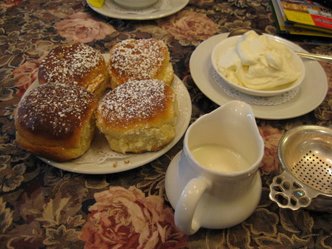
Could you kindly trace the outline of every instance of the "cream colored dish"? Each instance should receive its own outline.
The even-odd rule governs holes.
[[[305,75],[305,68],[302,59],[291,49],[274,36],[265,34],[259,35],[250,31],[241,36],[234,36],[223,40],[214,47],[211,54],[211,60],[213,68],[217,73],[227,84],[243,93],[256,96],[272,96],[281,94],[292,90],[300,86],[304,79]]]

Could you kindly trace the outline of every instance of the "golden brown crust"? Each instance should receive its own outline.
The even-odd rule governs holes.
[[[125,153],[130,152],[139,153],[147,151],[155,151],[161,149],[173,139],[175,135],[176,112],[175,97],[175,93],[171,87],[158,80],[141,80],[139,81],[129,81],[108,92],[100,102],[96,114],[97,126],[101,132],[105,135],[112,149],[118,152]]]
[[[55,83],[78,84],[97,96],[101,96],[101,95],[109,84],[109,75],[106,63],[104,58],[100,52],[85,44],[77,43],[66,44],[53,48],[43,60],[39,68],[38,79],[40,84],[49,83]]]
[[[80,86],[55,83],[47,83],[49,84],[40,85],[25,95],[21,100],[15,113],[16,141],[18,145],[32,153],[43,156],[49,159],[60,161],[64,161],[76,158],[82,155],[89,147],[94,134],[95,123],[94,116],[94,112],[97,107],[97,101],[95,97]]]
[[[174,77],[174,73],[172,65],[170,61],[170,56],[168,48],[163,41],[150,38],[152,39],[128,39],[115,44],[110,51],[110,67],[111,86],[113,89],[121,84],[130,80],[160,79],[170,86]]]

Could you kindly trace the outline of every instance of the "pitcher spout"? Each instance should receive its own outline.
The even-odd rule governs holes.
[[[263,157],[264,151],[264,142],[259,132],[259,131],[252,108],[245,102],[235,100],[226,103],[215,110],[199,118],[189,127],[185,137],[185,143],[191,146],[189,149],[193,149],[201,144],[211,145],[211,141],[218,141],[218,144],[227,148],[231,151],[236,151],[245,156],[245,159],[252,168],[253,173],[257,169]],[[188,134],[202,134],[198,136],[188,136]]]
[[[243,126],[245,125],[248,130],[249,128],[249,131],[258,132],[258,129],[253,111],[250,105],[242,101],[234,100],[235,101],[230,101],[224,104],[212,112],[207,115],[215,116],[216,119],[229,119],[231,122],[231,124],[237,122],[243,122],[242,125]]]

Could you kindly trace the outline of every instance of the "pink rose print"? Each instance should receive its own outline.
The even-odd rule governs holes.
[[[193,11],[183,11],[178,14],[172,17],[166,21],[161,23],[161,26],[166,30],[173,36],[183,45],[198,45],[201,41],[205,40],[219,31],[218,25],[206,16],[205,14],[197,13]]]
[[[89,14],[82,12],[78,12],[55,24],[55,26],[59,34],[64,37],[69,41],[72,41],[86,43],[96,40],[100,40],[105,38],[106,36],[111,34],[116,31],[112,26],[105,23],[94,20]]]
[[[213,4],[214,2],[214,0],[192,0],[189,2],[193,5],[202,6],[209,4]]]
[[[5,0],[0,3],[0,8],[3,9],[11,8],[12,7],[17,6],[23,1],[21,0]]]
[[[264,156],[263,159],[261,168],[262,172],[268,174],[274,172],[276,172],[279,168],[279,161],[277,156],[278,146],[279,141],[282,135],[282,133],[277,129],[270,126],[262,126],[264,127],[260,127],[260,132],[264,140],[265,146]]]
[[[95,194],[96,203],[89,208],[89,213],[87,221],[82,230],[79,238],[85,242],[85,249],[106,249],[110,248],[117,249],[127,249],[131,248],[144,249],[151,249],[155,248],[162,249],[171,249],[184,248],[187,240],[187,237],[175,229],[173,213],[171,208],[164,208],[163,201],[159,196],[151,196],[145,197],[144,193],[135,187],[131,187],[128,189],[121,187],[110,187],[108,190]]]
[[[19,88],[19,95],[22,96],[28,87],[37,79],[38,69],[40,63],[39,60],[32,60],[24,63],[18,67],[13,70],[13,75],[15,82],[15,86]]]

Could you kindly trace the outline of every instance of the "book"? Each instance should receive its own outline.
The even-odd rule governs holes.
[[[292,23],[294,25],[299,25],[304,26],[307,28],[314,27],[319,29],[332,31],[332,10],[324,6],[323,6],[316,2],[307,0],[278,0],[277,2],[286,19],[286,22]]]
[[[271,0],[272,6],[277,22],[277,26],[279,33],[284,34],[301,35],[308,36],[327,37],[332,38],[332,11],[328,8],[314,2],[305,0],[304,1],[288,0]],[[318,15],[320,18],[319,20]]]

